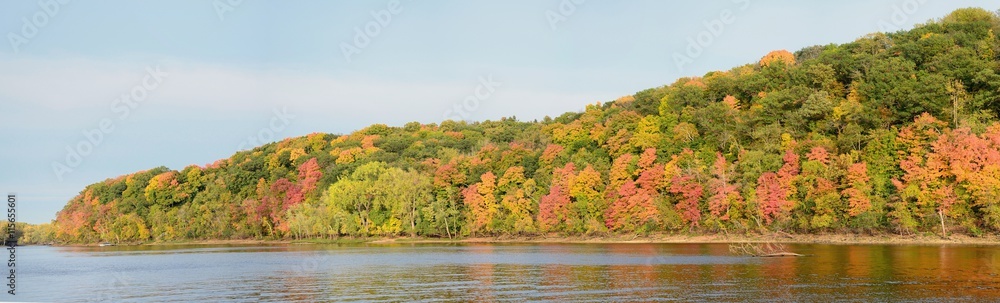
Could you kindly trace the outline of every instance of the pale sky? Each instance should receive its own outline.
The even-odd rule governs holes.
[[[513,116],[525,121],[582,109],[586,105],[673,82],[677,77],[697,75],[752,62],[776,48],[794,51],[811,45],[848,42],[873,31],[904,29],[940,17],[957,8],[976,6],[996,11],[1000,1],[909,0],[905,1],[699,1],[695,2],[578,0],[514,1],[264,1],[260,0],[174,1],[94,1],[44,0],[0,2],[0,77],[0,191],[19,194],[18,221],[41,223],[51,220],[64,204],[91,182],[163,165],[175,169],[228,157],[239,149],[313,132],[347,133],[374,123],[401,125],[410,121],[437,123],[449,117],[475,121]],[[453,111],[469,97],[478,99],[476,108]],[[691,59],[679,67],[676,60],[680,55]]]

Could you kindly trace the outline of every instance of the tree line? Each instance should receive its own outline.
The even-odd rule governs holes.
[[[409,123],[397,128],[378,124],[344,135],[317,133],[267,144],[203,166],[192,165],[178,171],[160,167],[91,184],[68,203],[41,235],[62,242],[134,242],[188,239],[321,238],[379,236],[469,237],[474,236],[559,234],[568,235],[667,232],[713,233],[776,230],[795,232],[915,233],[923,232],[979,234],[1000,232],[1000,42],[1000,15],[981,9],[962,9],[904,32],[870,34],[847,44],[813,46],[795,52],[773,51],[757,62],[678,81],[540,121],[519,121],[514,117],[482,122],[445,121],[438,124]]]

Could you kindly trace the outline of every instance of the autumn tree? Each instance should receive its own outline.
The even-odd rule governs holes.
[[[633,169],[632,167],[633,155],[629,154],[623,154],[615,159],[609,171],[609,187],[615,189],[616,191],[629,180],[633,179]],[[615,192],[608,192],[609,196]]]
[[[551,184],[549,189],[549,193],[542,197],[539,203],[539,211],[538,218],[539,228],[544,231],[557,231],[566,229],[570,218],[571,204],[570,192],[574,184],[575,166],[572,162],[567,164],[564,168],[558,169],[554,172]]]
[[[732,180],[733,168],[721,153],[717,153],[715,161],[712,166],[712,177],[708,183],[710,197],[708,202],[709,212],[712,218],[721,221],[728,221],[730,218],[730,208],[735,206],[737,207],[743,204],[743,200],[742,196],[739,192],[739,188]]]
[[[171,206],[181,202],[183,197],[180,197],[178,192],[179,184],[176,178],[177,174],[176,172],[170,171],[157,175],[151,179],[145,189],[145,193],[144,194],[147,201],[165,206]]]
[[[603,194],[605,186],[600,173],[593,166],[588,164],[585,168],[578,173],[570,186],[569,193],[573,200],[572,209],[571,213],[577,216],[576,222],[581,223],[572,225],[579,231],[590,233],[605,232],[607,227],[604,223],[603,216],[608,207],[608,203]]]
[[[484,233],[489,234],[494,232],[492,223],[496,218],[499,211],[499,205],[496,200],[496,176],[491,172],[486,172],[480,178],[481,181],[466,188],[463,192],[463,200],[469,211],[467,227],[469,232],[473,234],[480,234]]]
[[[353,235],[368,235],[374,233],[377,228],[372,222],[372,215],[377,211],[375,202],[378,194],[376,184],[380,176],[386,169],[383,163],[373,162],[359,167],[347,177],[343,178],[330,186],[325,197],[325,203],[333,214],[341,214],[346,217],[336,229],[343,233]]]
[[[383,196],[385,200],[384,204],[391,209],[393,216],[400,219],[405,226],[404,227],[411,237],[415,237],[418,230],[418,225],[425,215],[424,210],[433,199],[431,178],[414,170],[406,171],[399,169],[391,169],[380,177],[380,182],[386,184],[385,192]]]
[[[899,193],[900,199],[894,206],[891,215],[895,218],[901,230],[911,230],[919,226],[920,220],[936,215],[940,220],[942,229],[944,233],[944,211],[954,200],[953,187],[944,181],[946,166],[936,157],[928,157],[933,151],[931,144],[940,137],[945,124],[930,115],[924,114],[917,118],[913,124],[901,130],[897,138],[898,143],[903,149],[899,166],[905,173],[901,179],[896,179],[892,181]]]
[[[536,189],[536,185],[534,180],[525,178],[524,173],[524,168],[519,166],[514,166],[507,169],[503,176],[498,180],[497,188],[501,198],[500,201],[499,223],[494,229],[498,231],[504,231],[518,234],[531,233],[536,231],[532,198]]]
[[[658,210],[654,203],[654,197],[646,190],[638,188],[635,182],[627,179],[613,195],[615,198],[605,213],[605,223],[608,228],[615,231],[626,232],[636,232],[648,230],[647,225],[652,224],[658,224],[660,220]]]
[[[864,213],[872,210],[872,206],[870,196],[872,191],[866,163],[862,162],[852,164],[848,170],[846,177],[847,183],[847,187],[841,193],[847,197],[849,206],[848,214],[853,217],[858,216]]]
[[[839,226],[844,221],[845,206],[842,202],[840,194],[837,188],[835,170],[830,158],[830,154],[825,147],[817,146],[812,148],[806,156],[807,160],[804,164],[800,178],[800,186],[806,189],[801,198],[800,221],[796,223],[803,229],[821,229]]]
[[[757,201],[760,213],[766,224],[770,224],[783,216],[785,211],[791,209],[792,203],[787,198],[787,192],[782,184],[777,174],[768,172],[761,175],[758,180],[756,189]]]
[[[678,200],[676,207],[684,221],[691,227],[698,227],[701,216],[701,211],[699,208],[699,202],[703,194],[703,186],[699,183],[697,179],[690,175],[683,175],[674,178],[671,182],[670,192],[678,196]]]
[[[644,150],[660,147],[662,139],[661,128],[661,124],[658,116],[652,115],[643,117],[638,124],[636,131],[632,136],[629,143],[636,148]]]
[[[435,192],[433,201],[425,207],[425,213],[428,218],[427,223],[432,232],[438,235],[447,236],[450,238],[458,234],[462,221],[462,214],[465,210],[462,201],[462,191],[458,188],[466,182],[466,174],[460,170],[462,162],[460,157],[453,157],[446,163],[437,164],[434,174],[433,180],[434,192]]]
[[[762,66],[769,66],[776,62],[781,62],[787,65],[795,64],[795,59],[794,55],[786,50],[778,50],[770,52],[760,59],[759,64]]]
[[[320,168],[316,158],[311,158],[299,166],[298,171],[298,183],[302,190],[307,195],[316,189],[317,183],[323,174]]]

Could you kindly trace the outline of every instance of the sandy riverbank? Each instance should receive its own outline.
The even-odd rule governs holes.
[[[359,238],[280,240],[238,239],[222,240],[199,240],[144,243],[140,245],[265,245],[288,244],[419,244],[444,243],[573,243],[577,244],[588,243],[726,243],[759,242],[824,244],[860,244],[864,245],[877,244],[900,245],[1000,245],[1000,237],[993,235],[974,237],[963,235],[951,235],[945,239],[937,235],[897,235],[893,234],[871,235],[845,234],[791,234],[778,233],[765,235],[747,234],[731,235],[719,234],[697,235],[657,234],[638,236],[621,235],[599,236],[563,236],[557,235],[522,237],[473,237],[456,239],[396,237],[392,238]]]
[[[372,240],[368,243],[730,243],[753,242],[801,243],[824,244],[889,244],[912,245],[1000,245],[1000,240],[997,236],[971,237],[963,235],[953,235],[945,238],[935,235],[912,235],[908,236],[890,235],[821,234],[817,235],[809,234],[805,235],[785,234],[763,235],[672,235],[625,236],[585,237],[580,236],[564,237],[487,237],[456,239],[452,240],[443,239],[398,238]]]

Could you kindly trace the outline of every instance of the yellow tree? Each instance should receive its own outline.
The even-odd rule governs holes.
[[[463,191],[463,201],[467,206],[469,210],[468,221],[467,226],[469,227],[468,231],[474,234],[481,233],[493,233],[492,222],[499,211],[499,206],[496,200],[496,176],[491,172],[486,172],[481,177],[481,182],[472,185]]]
[[[654,115],[642,117],[635,132],[631,138],[629,143],[634,147],[642,150],[661,147],[660,146],[662,139],[660,128],[659,117]]]
[[[584,224],[587,233],[606,231],[606,227],[603,222],[603,214],[607,207],[607,202],[603,197],[604,185],[600,173],[589,164],[583,170],[578,173],[573,182],[569,193],[574,198],[573,208],[578,216],[582,216],[581,220]]]
[[[533,203],[531,198],[534,194],[536,185],[534,180],[525,178],[523,166],[514,166],[507,169],[503,176],[498,181],[497,187],[502,196],[499,223],[496,230],[500,230],[507,231],[519,234],[536,232],[536,230],[531,210]]]
[[[765,67],[769,66],[776,62],[782,62],[787,65],[791,65],[795,64],[795,59],[794,55],[786,50],[777,50],[770,52],[760,59],[759,64]]]

